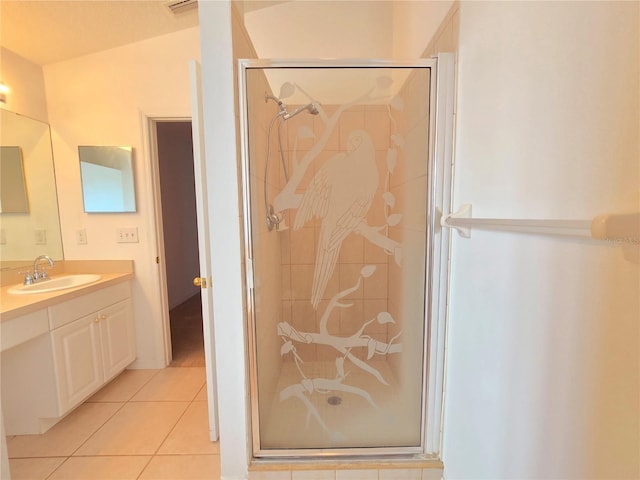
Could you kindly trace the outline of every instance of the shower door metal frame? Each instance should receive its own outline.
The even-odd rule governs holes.
[[[311,458],[337,459],[383,457],[401,459],[439,459],[441,449],[443,412],[444,352],[446,337],[446,295],[448,279],[448,267],[449,231],[438,227],[441,214],[450,210],[453,134],[454,54],[438,54],[432,58],[402,61],[371,59],[347,60],[280,60],[238,59],[238,90],[242,187],[243,234],[245,258],[245,278],[247,314],[245,328],[248,363],[248,378],[250,429],[253,461],[285,460],[290,461]],[[260,444],[259,404],[256,353],[252,229],[249,161],[248,108],[246,92],[248,70],[269,68],[430,68],[430,73],[427,187],[426,280],[422,382],[423,386],[421,416],[421,445],[404,447],[358,447],[279,449],[261,449]]]

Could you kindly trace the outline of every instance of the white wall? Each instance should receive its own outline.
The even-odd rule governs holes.
[[[235,57],[249,57],[248,39],[240,33],[238,19],[233,16],[233,30],[230,0],[213,2],[202,2],[199,6],[199,20],[201,29],[203,104],[208,195],[212,257],[215,344],[219,400],[218,409],[219,415],[221,478],[225,480],[239,480],[247,477],[249,449],[245,346],[245,307],[243,290],[238,173],[238,153],[236,123],[229,120],[237,116],[234,98]]]
[[[385,1],[373,3],[365,2],[348,2],[332,0],[298,2],[283,2],[270,7],[245,13],[244,22],[260,58],[308,58],[311,51],[319,58],[366,58],[371,57],[388,58],[392,56],[393,44],[392,24],[394,12],[394,1]]]
[[[138,346],[138,359],[134,365],[138,368],[159,368],[165,365],[158,275],[155,260],[156,250],[150,168],[149,150],[143,139],[142,113],[160,116],[190,116],[188,60],[200,58],[198,28],[190,28],[175,33],[43,67],[52,133],[65,259],[134,259],[135,279],[133,288]],[[85,214],[83,211],[77,145],[131,145],[134,149],[134,158],[137,212],[128,214]],[[138,227],[139,243],[116,244],[116,230],[121,227]],[[76,230],[86,228],[88,245],[77,245]]]
[[[6,95],[6,104],[0,104],[0,107],[43,122],[48,123],[48,116],[43,71],[42,67],[31,62],[5,48],[0,47],[0,70],[2,74],[2,82],[10,88],[10,92]]]
[[[639,366],[640,266],[624,260],[620,249],[606,244],[529,235],[473,231],[471,239],[453,239],[444,438],[445,479],[580,478],[638,478],[640,474]],[[639,55],[638,2],[463,2],[460,7],[457,124],[454,195],[454,207],[472,202],[475,217],[589,219],[598,213],[640,209],[638,190],[640,184],[638,130]]]

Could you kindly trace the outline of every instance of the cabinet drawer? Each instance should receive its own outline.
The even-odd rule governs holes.
[[[83,317],[124,299],[130,298],[131,294],[130,282],[126,281],[67,301],[53,306],[49,307],[49,318],[51,330],[55,329],[81,317]]]
[[[49,323],[47,317],[47,311],[43,309],[16,318],[0,322],[0,351],[3,351],[25,342],[49,331]]]

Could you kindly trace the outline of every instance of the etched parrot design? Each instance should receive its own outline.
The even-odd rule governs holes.
[[[378,185],[378,172],[375,160],[375,149],[369,134],[363,130],[355,130],[349,134],[347,142],[347,151],[336,154],[328,160],[315,175],[304,193],[294,221],[294,229],[297,230],[314,217],[322,219],[318,243],[311,296],[311,304],[316,309],[326,289],[327,284],[333,273],[343,240],[352,232],[365,217],[370,207]]]

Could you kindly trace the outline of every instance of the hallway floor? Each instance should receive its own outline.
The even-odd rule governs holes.
[[[7,443],[12,480],[107,480],[152,479],[157,480],[220,479],[219,445],[209,440],[205,379],[205,370],[202,366],[156,370],[126,370],[55,426],[42,435],[7,436]]]
[[[170,324],[172,348],[172,367],[205,367],[203,332],[201,297],[200,292],[179,305],[170,310],[169,314],[170,318]]]

